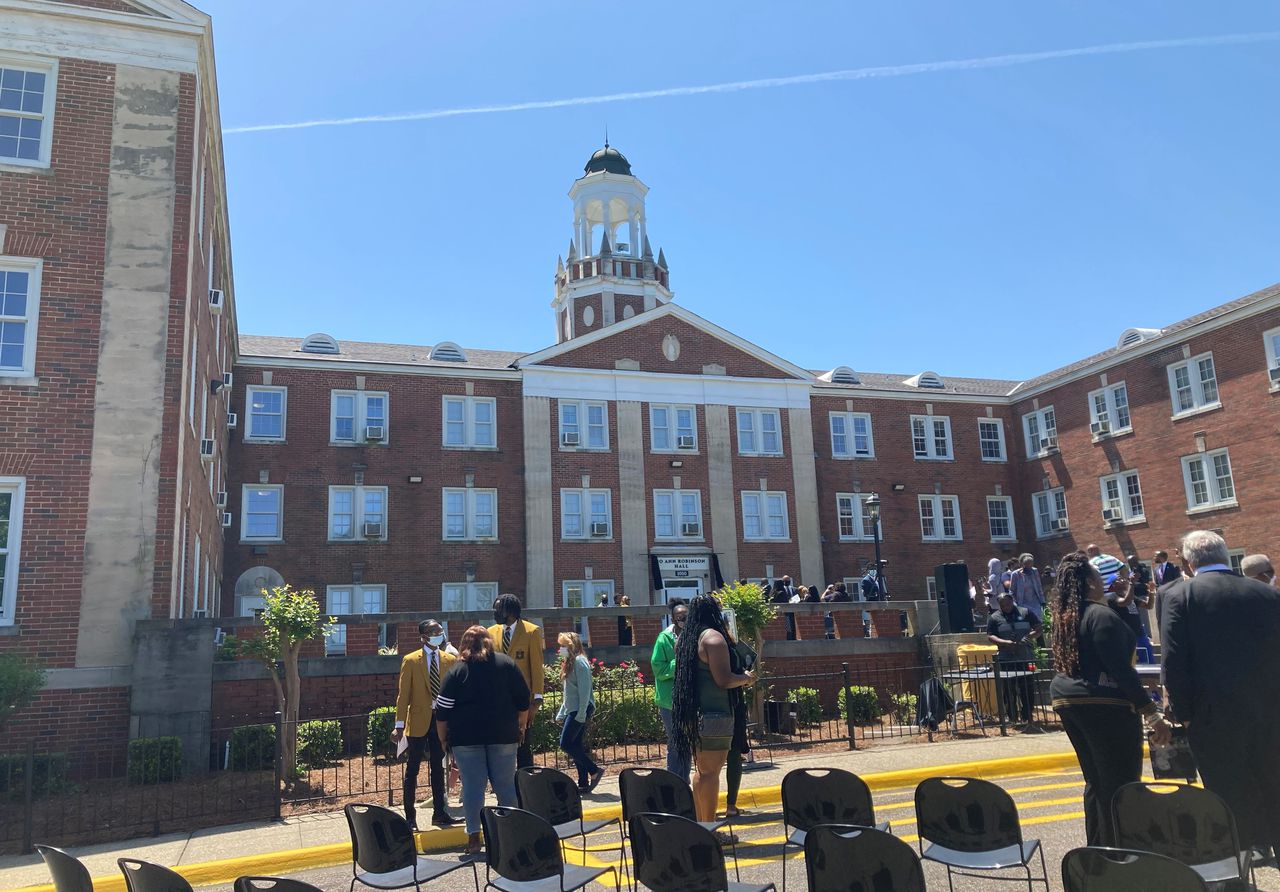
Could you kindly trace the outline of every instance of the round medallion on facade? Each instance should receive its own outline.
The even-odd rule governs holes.
[[[679,340],[675,335],[669,334],[664,337],[662,344],[662,350],[663,354],[669,361],[674,362],[679,358],[681,347]]]
[[[584,307],[582,314],[582,320],[584,327],[589,327],[593,325],[595,316],[594,307],[590,305]]]
[[[622,316],[623,320],[632,318],[635,314],[635,308],[631,305],[625,305],[622,312]]]

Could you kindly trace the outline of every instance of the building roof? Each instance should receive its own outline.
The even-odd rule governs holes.
[[[462,367],[493,369],[506,369],[524,353],[466,348],[463,352],[465,358],[462,362],[430,359],[434,346],[403,345],[339,340],[339,353],[302,352],[303,338],[296,338],[254,335],[241,335],[238,341],[241,359],[262,358],[275,358],[297,360],[314,360],[337,363],[352,362],[396,364],[410,366],[453,368]]]
[[[584,174],[603,172],[629,176],[633,175],[629,161],[617,149],[610,146],[606,143],[605,147],[593,153],[584,168]]]
[[[933,394],[948,394],[981,397],[1004,397],[1021,382],[1011,380],[966,378],[942,376],[943,387],[939,388],[923,388],[906,383],[915,376],[911,374],[893,374],[858,371],[859,384],[846,384],[824,380],[820,382],[823,386],[848,389],[851,393],[862,390],[887,391],[926,396]],[[816,377],[828,374],[825,370],[811,372]]]

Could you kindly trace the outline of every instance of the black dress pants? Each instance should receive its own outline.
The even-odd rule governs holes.
[[[433,815],[446,814],[447,795],[444,770],[444,751],[438,736],[434,715],[425,736],[408,738],[407,758],[403,788],[405,818],[411,825],[416,826],[416,797],[419,772],[424,756],[429,757],[429,775],[433,805]]]
[[[1141,775],[1143,736],[1141,718],[1127,706],[1099,704],[1078,704],[1056,708],[1078,758],[1085,781],[1083,796],[1087,844],[1091,846],[1116,846],[1115,831],[1111,806],[1115,792],[1122,785],[1139,780]]]
[[[1222,798],[1234,814],[1242,847],[1280,847],[1280,749],[1280,729],[1260,712],[1248,717],[1243,709],[1219,709],[1223,716],[1212,715],[1191,723],[1188,730],[1189,741],[1206,788]]]

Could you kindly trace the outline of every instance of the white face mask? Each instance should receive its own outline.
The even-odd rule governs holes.
[[[436,635],[427,638],[427,643],[434,648],[438,648],[445,642],[445,635]]]
[[[563,659],[567,658],[569,655],[569,649],[563,646],[559,648],[558,653],[559,657]]]

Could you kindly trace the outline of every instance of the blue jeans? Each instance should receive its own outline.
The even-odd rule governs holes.
[[[666,769],[679,777],[687,783],[690,775],[690,766],[688,762],[680,760],[674,741],[672,714],[671,710],[666,708],[659,708],[660,715],[665,732],[667,741]]]
[[[591,757],[586,742],[586,731],[594,708],[588,708],[587,722],[580,723],[576,720],[577,712],[571,712],[564,721],[559,746],[570,757],[577,769],[579,787],[586,786],[589,782],[589,776],[601,770]]]
[[[462,803],[464,808],[467,833],[481,833],[481,813],[484,805],[486,784],[492,784],[499,806],[514,807],[518,805],[515,782],[517,743],[452,747],[452,752],[459,769],[462,788]]]

